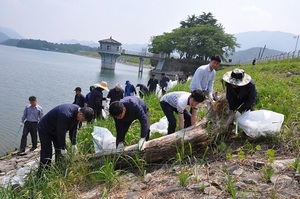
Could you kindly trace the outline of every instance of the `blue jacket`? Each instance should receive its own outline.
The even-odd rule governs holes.
[[[58,147],[62,149],[65,148],[66,143],[65,145],[66,132],[69,131],[69,135],[73,145],[76,144],[77,124],[78,126],[79,121],[77,119],[78,109],[81,108],[77,105],[73,104],[63,104],[56,107],[49,111],[46,115],[42,117],[41,121],[39,123],[39,127],[43,129],[45,131],[42,131],[50,134],[57,140],[58,146]]]
[[[118,119],[114,118],[115,122],[116,130],[117,132],[125,134],[126,133],[128,129],[123,127],[125,126],[121,124],[124,122],[130,123],[137,119],[138,119],[141,125],[141,133],[145,138],[148,134],[148,129],[149,131],[147,119],[149,118],[148,113],[148,108],[144,101],[137,97],[133,96],[128,96],[120,100],[120,102],[122,102],[126,109],[126,111],[125,115],[123,119]]]
[[[75,95],[73,104],[76,104],[81,107],[84,107],[85,98],[84,97],[81,93],[80,96]]]
[[[96,88],[92,90],[91,93],[88,104],[89,107],[93,108],[94,111],[102,113],[101,112],[102,108],[103,108],[102,104],[103,98],[103,92],[98,88]]]

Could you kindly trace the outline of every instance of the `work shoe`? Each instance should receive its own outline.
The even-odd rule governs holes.
[[[17,155],[20,156],[26,155],[25,150],[22,150],[18,152]]]
[[[32,147],[30,150],[31,152],[35,150],[37,147]]]

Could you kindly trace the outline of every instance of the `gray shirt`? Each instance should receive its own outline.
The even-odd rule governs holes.
[[[26,106],[24,111],[23,114],[21,122],[29,121],[30,122],[39,122],[40,120],[43,116],[43,110],[41,106],[37,105],[34,107],[33,108],[30,104]]]

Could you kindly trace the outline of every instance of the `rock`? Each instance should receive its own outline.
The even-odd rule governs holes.
[[[279,160],[275,160],[273,164],[272,165],[272,166],[275,170],[280,171],[284,170],[290,167],[289,165],[290,165],[294,163],[296,159],[295,158],[293,159]]]
[[[239,168],[233,171],[234,176],[235,175],[239,176],[245,171],[243,169]]]
[[[258,170],[265,166],[265,163],[263,162],[258,161],[254,161],[253,163],[254,169]]]
[[[126,199],[139,199],[140,198],[140,194],[137,192],[130,192],[128,193],[127,194]]]
[[[151,181],[152,177],[153,176],[149,173],[148,173],[144,176],[143,181],[143,182],[147,183]]]
[[[292,73],[291,72],[287,72],[286,75],[286,77],[288,77],[292,76]]]
[[[131,185],[130,190],[135,191],[140,191],[144,189],[146,189],[147,186],[143,183],[139,182],[135,182]]]
[[[217,189],[217,188],[213,186],[209,186],[210,187],[206,187],[204,190],[204,194],[205,193],[209,195],[219,195],[221,191]]]

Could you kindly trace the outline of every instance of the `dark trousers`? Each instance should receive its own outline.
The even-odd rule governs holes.
[[[122,124],[122,131],[118,132],[117,131],[116,142],[116,147],[118,146],[120,142],[124,142],[126,133],[127,133],[130,126],[133,121],[123,121]],[[146,113],[147,117],[147,124],[148,130],[146,134],[143,132],[141,132],[141,138],[146,138],[146,142],[147,141],[149,140],[150,128],[150,116],[149,112]]]
[[[176,118],[173,112],[178,113],[177,109],[171,106],[171,105],[164,101],[162,101],[161,100],[160,105],[163,111],[166,116],[169,123],[168,128],[168,134],[171,134],[175,132],[176,126]],[[184,128],[191,126],[191,113],[186,110],[184,110]]]
[[[38,129],[41,146],[40,157],[40,167],[48,167],[50,166],[53,152],[52,149],[52,143],[53,143],[55,150],[55,161],[57,161],[59,157],[60,153],[60,149],[58,149],[58,144],[56,136],[55,136],[50,133],[39,127],[39,129]]]
[[[32,122],[26,121],[24,125],[21,141],[20,147],[20,151],[24,152],[27,145],[27,138],[29,132],[31,136],[32,145],[32,148],[36,148],[37,146],[37,131],[38,123],[36,122]]]

